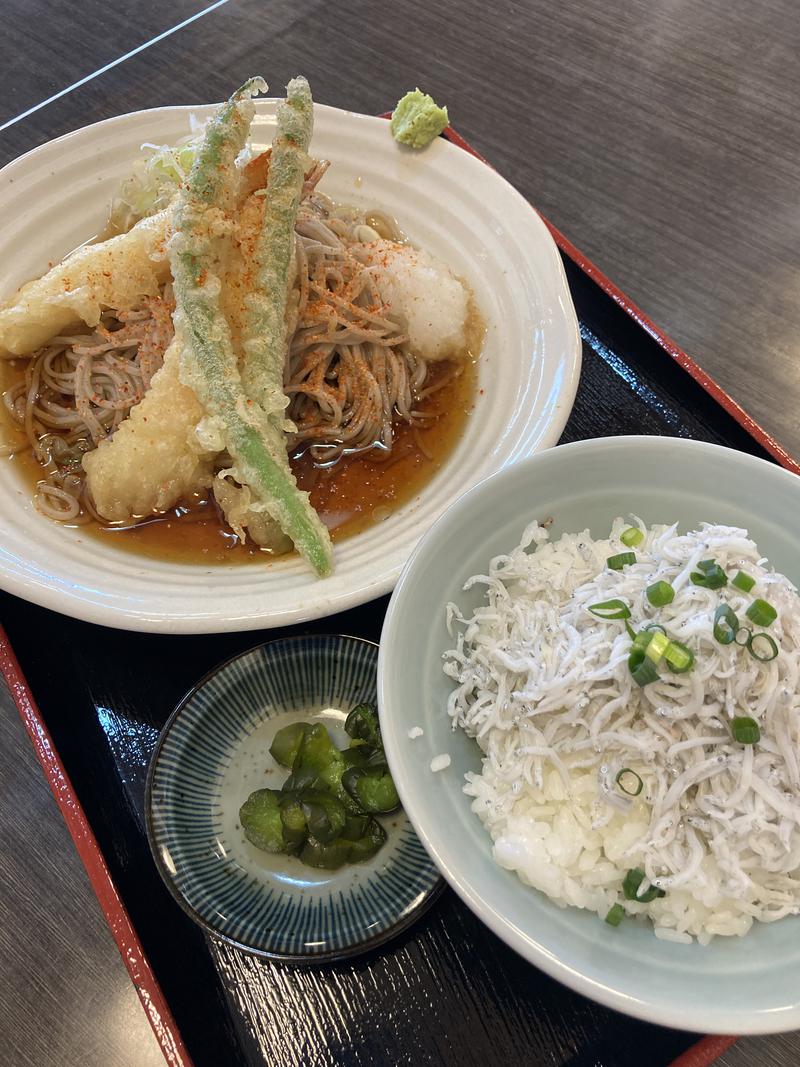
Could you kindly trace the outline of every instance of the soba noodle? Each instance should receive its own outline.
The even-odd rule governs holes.
[[[314,188],[327,167],[321,163],[308,179],[296,226],[295,254],[298,280],[297,316],[285,366],[285,391],[289,401],[287,416],[296,427],[289,435],[289,450],[296,454],[308,449],[316,466],[329,466],[346,454],[376,449],[375,458],[391,458],[394,420],[420,426],[429,418],[415,406],[461,371],[459,363],[426,390],[428,363],[411,350],[402,316],[388,313],[377,287],[369,260],[369,245],[378,239],[403,240],[393,221],[378,213],[367,214],[335,203]],[[3,400],[12,420],[26,436],[23,444],[6,447],[6,454],[30,447],[44,472],[33,501],[40,512],[58,521],[77,523],[97,518],[86,488],[81,456],[114,431],[144,394],[173,336],[171,285],[167,285],[159,298],[147,299],[139,310],[108,310],[94,332],[55,337],[29,360],[24,380],[3,393]]]

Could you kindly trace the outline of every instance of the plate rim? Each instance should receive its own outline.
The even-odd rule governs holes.
[[[218,611],[207,615],[196,610],[189,616],[167,605],[125,605],[125,594],[108,599],[86,598],[62,587],[30,582],[26,572],[9,573],[0,565],[0,587],[37,605],[84,621],[130,631],[171,634],[248,631],[319,620],[360,605],[391,592],[405,564],[403,560],[373,579],[366,571],[353,576],[355,580],[343,591],[327,593],[322,585],[309,596],[298,596],[295,607],[286,607],[276,614],[263,605],[249,607],[240,616],[229,611],[225,617]],[[553,283],[558,289],[568,341],[559,353],[557,402],[538,434],[536,451],[556,445],[571,414],[579,386],[582,361],[582,347],[577,316],[558,247],[536,209],[519,190],[488,163],[444,137],[453,149],[487,170],[534,214],[542,229],[543,247],[549,245],[554,268]],[[0,183],[38,155],[88,135],[97,137],[101,130],[144,122],[148,117],[211,112],[218,104],[170,104],[113,115],[65,133],[32,148],[0,167]],[[367,124],[386,123],[384,118],[315,102],[315,112]],[[267,96],[256,99],[256,116],[268,117],[281,98]],[[205,578],[213,583],[225,568],[212,566],[203,570]],[[519,457],[511,455],[502,462],[505,467],[519,461]],[[410,540],[424,536],[424,529],[410,534]],[[135,554],[123,553],[124,557],[135,560]]]
[[[343,947],[312,954],[300,952],[285,953],[252,946],[220,931],[191,905],[180,891],[158,852],[153,811],[153,794],[155,774],[158,761],[172,728],[189,701],[214,677],[237,661],[261,649],[280,644],[286,645],[302,641],[320,641],[355,642],[375,649],[376,683],[379,645],[370,639],[342,633],[319,633],[283,636],[262,641],[228,657],[211,668],[185,692],[176,704],[162,727],[148,764],[144,796],[145,829],[150,853],[163,883],[185,914],[210,936],[245,953],[259,958],[298,965],[323,964],[352,958],[374,950],[405,931],[426,913],[444,891],[448,884],[425,846],[425,852],[436,877],[431,887],[406,915],[378,933]],[[416,829],[404,807],[402,811],[414,833]]]

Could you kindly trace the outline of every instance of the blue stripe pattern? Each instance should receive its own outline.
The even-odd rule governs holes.
[[[190,695],[168,725],[151,774],[150,822],[153,850],[163,876],[193,914],[211,930],[251,950],[275,955],[306,958],[348,953],[362,943],[373,944],[388,937],[395,926],[405,925],[439,885],[439,874],[402,812],[392,818],[401,825],[371,864],[344,868],[324,884],[296,886],[276,877],[273,886],[256,877],[225,853],[221,785],[235,750],[266,719],[300,709],[349,708],[364,700],[376,703],[377,645],[342,636],[310,636],[270,642],[239,656],[212,674]],[[297,861],[299,879],[307,870]],[[361,872],[357,882],[351,878],[354,868]]]

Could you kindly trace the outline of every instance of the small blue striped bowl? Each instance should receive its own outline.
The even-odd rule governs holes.
[[[162,878],[182,908],[208,932],[242,949],[263,956],[299,962],[340,958],[373,948],[408,926],[431,903],[443,883],[402,810],[381,819],[389,840],[371,861],[330,872],[309,868],[294,857],[275,856],[256,849],[245,838],[238,819],[239,808],[253,789],[280,787],[288,772],[273,760],[268,750],[275,731],[293,721],[323,722],[341,748],[348,740],[342,725],[349,710],[362,701],[376,702],[377,644],[345,636],[307,636],[271,641],[233,658],[210,672],[181,702],[164,727],[150,765],[146,799],[147,828],[153,855]]]

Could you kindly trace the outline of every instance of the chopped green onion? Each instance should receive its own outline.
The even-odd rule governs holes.
[[[771,636],[765,633],[756,633],[751,635],[747,643],[748,650],[755,659],[761,662],[769,662],[777,657],[779,649],[777,644]]]
[[[625,627],[628,634],[631,639],[634,641],[637,635],[636,632],[627,620],[625,620]]]
[[[647,648],[654,635],[653,633],[646,630],[634,635],[633,644],[633,648],[644,652]]]
[[[673,601],[675,594],[673,587],[666,581],[660,580],[647,587],[645,591],[648,601],[654,606],[658,607],[668,605]]]
[[[635,868],[628,871],[623,882],[623,893],[626,899],[636,901],[642,903],[649,903],[658,898],[666,896],[665,891],[656,887],[651,885],[645,892],[639,895],[639,889],[645,878],[645,872],[639,868]]]
[[[720,644],[727,645],[733,642],[739,627],[738,618],[732,610],[727,604],[720,604],[715,611],[713,631],[714,637]]]
[[[740,570],[732,580],[731,584],[745,593],[750,591],[755,586],[755,579]]]
[[[634,648],[628,658],[628,666],[634,680],[642,687],[658,679],[658,674],[651,660],[646,657],[645,651],[640,648]]]
[[[745,647],[749,645],[753,632],[750,627],[743,625],[737,629],[734,639],[736,644]],[[742,639],[742,635],[744,635],[744,639]]]
[[[664,654],[664,658],[671,669],[674,673],[684,673],[690,670],[694,664],[694,655],[690,649],[685,645],[679,642],[671,641],[668,646]]]
[[[659,662],[664,654],[670,643],[669,638],[664,634],[657,632],[653,632],[646,649],[646,656],[655,663]]]
[[[658,632],[666,634],[666,631],[664,627],[657,623],[649,623],[643,627],[643,632]]]
[[[768,626],[772,624],[777,617],[777,611],[770,603],[757,597],[748,608],[745,613],[752,622],[760,626]]]
[[[623,552],[610,557],[606,561],[609,568],[613,570],[621,570],[624,566],[636,563],[636,556],[634,552]]]
[[[707,560],[701,561],[697,564],[698,570],[705,574],[712,572],[719,566],[714,559]]]
[[[604,921],[608,924],[614,927],[617,927],[625,916],[624,908],[618,902],[611,907],[606,916]]]
[[[760,730],[756,721],[750,717],[734,717],[731,722],[731,731],[735,740],[741,744],[750,745],[757,743],[760,739]]]
[[[727,576],[723,569],[713,560],[706,560],[698,563],[698,570],[690,573],[690,581],[695,585],[714,590],[724,587],[728,582]]]
[[[597,617],[607,620],[620,619],[626,619],[630,617],[631,613],[629,607],[621,600],[617,599],[613,599],[604,602],[600,602],[589,606],[588,610]]]
[[[645,535],[641,530],[635,527],[630,527],[621,532],[620,539],[623,544],[629,547],[637,547],[644,539]]]
[[[634,797],[639,795],[642,791],[643,787],[643,780],[637,773],[630,768],[626,767],[620,770],[616,776],[615,781],[626,795]],[[630,777],[635,781],[626,781]]]

